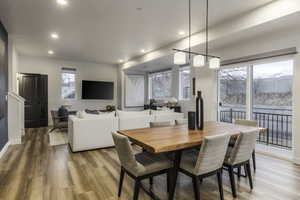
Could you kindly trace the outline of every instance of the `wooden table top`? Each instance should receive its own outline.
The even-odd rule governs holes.
[[[159,153],[179,150],[197,146],[201,144],[203,140],[204,136],[214,136],[224,134],[228,134],[234,137],[238,136],[241,132],[255,130],[259,129],[260,133],[265,133],[268,129],[262,128],[252,127],[219,122],[210,121],[205,123],[204,130],[188,130],[188,125],[182,125],[166,127],[153,128],[149,128],[129,130],[121,130],[117,132],[128,137],[135,143],[146,149],[148,151],[154,153]]]

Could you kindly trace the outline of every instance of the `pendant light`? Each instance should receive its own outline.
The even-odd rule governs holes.
[[[220,67],[220,61],[221,63],[220,58],[211,58],[209,61],[209,68],[212,69],[219,69]]]
[[[209,49],[208,32],[208,28],[209,20],[208,22],[209,14],[209,0],[206,0],[206,42],[205,47],[206,45],[206,50],[205,54],[201,53],[192,52],[191,49],[191,0],[188,0],[189,6],[189,47],[188,51],[184,50],[174,49],[172,50],[176,51],[174,54],[174,64],[177,65],[184,65],[187,63],[194,66],[195,67],[204,67],[207,63],[207,66],[208,64],[210,69],[219,69],[221,64],[221,60],[219,56],[209,55]],[[191,55],[193,55],[193,63],[191,63]],[[185,54],[188,54],[188,61],[187,59],[187,55]]]
[[[183,52],[176,52],[174,55],[174,64],[177,65],[182,65],[186,64],[186,54]]]
[[[205,57],[202,55],[196,55],[195,57],[194,55],[193,62],[193,66],[196,67],[201,67],[205,66]]]

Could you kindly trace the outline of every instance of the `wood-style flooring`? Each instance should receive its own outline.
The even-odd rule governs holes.
[[[0,162],[0,200],[67,200],[114,200],[119,199],[116,195],[120,168],[117,154],[113,148],[75,153],[71,153],[67,145],[62,145],[53,147],[49,146],[49,141],[46,128],[28,129],[23,140],[23,144],[19,145],[10,146],[7,152],[2,158]],[[243,178],[237,183],[238,193],[238,199],[243,200],[300,200],[300,167],[286,161],[279,160],[261,155],[257,154],[257,172],[253,173],[254,185],[254,190],[250,191],[247,180]],[[194,199],[191,179],[181,174],[177,183],[176,196],[176,200],[190,200]],[[218,189],[216,183],[216,178],[209,178],[204,180],[201,186],[201,196],[203,200],[219,200]],[[166,177],[163,175],[154,179],[154,190],[162,199],[166,199]],[[124,200],[131,200],[133,192],[133,181],[126,175],[124,183],[123,193],[120,199]],[[224,171],[224,180],[225,200],[232,199],[228,176],[228,172]],[[139,200],[149,200],[150,198],[142,191],[141,191]],[[144,183],[147,185],[148,181]]]

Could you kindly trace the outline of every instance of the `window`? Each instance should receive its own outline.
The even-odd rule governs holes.
[[[257,121],[259,126],[267,128],[267,134],[259,134],[258,142],[263,144],[272,145],[283,148],[291,149],[293,144],[292,139],[292,126],[293,112],[292,108],[293,98],[293,70],[294,64],[292,59],[277,58],[279,59],[270,59],[242,65],[237,67],[227,68],[219,70],[218,82],[219,84],[219,110],[219,120],[225,122],[229,122],[231,123],[238,119],[249,119]]]
[[[61,76],[62,74],[62,84],[61,91],[62,99],[67,100],[72,100],[76,99],[76,69],[68,68],[63,68],[62,71]]]
[[[172,71],[166,71],[162,72],[159,72],[150,74],[149,77],[149,99],[162,99],[169,98],[171,97],[172,83]]]
[[[180,67],[179,78],[180,84],[179,88],[180,92],[179,90],[180,99],[185,100],[186,100],[190,99],[191,93],[191,88],[190,71],[190,67],[182,67],[181,69]]]
[[[231,122],[237,119],[244,119],[246,116],[246,103],[247,81],[247,67],[237,67],[233,68],[224,69],[220,70],[218,75],[219,81],[219,100],[220,120],[226,122]]]

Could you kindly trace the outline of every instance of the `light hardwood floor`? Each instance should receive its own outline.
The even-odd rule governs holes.
[[[118,199],[117,195],[117,187],[119,176],[119,164],[115,149],[109,149],[89,151],[78,153],[71,153],[68,146],[64,145],[52,147],[48,144],[49,142],[46,128],[40,129],[29,129],[26,133],[23,144],[9,147],[8,151],[0,161],[0,200],[9,200],[14,199],[25,200],[29,199],[38,200],[114,200]],[[250,192],[247,180],[243,178],[238,182],[238,199],[243,200],[300,200],[300,167],[284,161],[257,154],[257,172],[253,173],[254,183],[254,190]],[[189,200],[194,199],[191,179],[180,174],[177,186],[176,195],[176,199],[181,200]],[[219,199],[217,186],[215,177],[204,180],[201,186],[201,196],[203,200],[210,200]],[[154,179],[154,190],[162,199],[166,199],[166,187],[165,176],[163,175]],[[132,196],[133,181],[126,175],[123,189],[122,200],[131,200]],[[226,200],[233,199],[231,196],[228,175],[225,170],[223,182]],[[146,194],[141,191],[139,200],[146,200],[150,199]],[[147,180],[144,185],[148,184]]]

